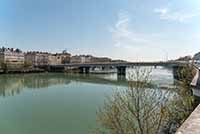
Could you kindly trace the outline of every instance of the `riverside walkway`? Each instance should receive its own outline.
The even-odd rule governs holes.
[[[178,130],[176,133],[177,134],[200,134],[200,105],[198,106],[197,107],[188,118]]]

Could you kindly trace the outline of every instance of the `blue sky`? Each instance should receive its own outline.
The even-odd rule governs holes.
[[[166,60],[167,58],[171,59],[185,55],[192,55],[200,50],[200,0],[117,0],[0,0],[0,45],[8,47],[20,48],[25,51],[28,50],[38,50],[43,51],[58,52],[66,49],[73,54],[91,54],[99,56],[108,56],[117,59],[122,59],[134,61],[139,61]]]

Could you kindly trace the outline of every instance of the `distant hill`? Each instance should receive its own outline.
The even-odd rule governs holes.
[[[192,60],[192,56],[188,55],[189,56],[180,57],[174,61],[188,61]]]
[[[112,60],[112,62],[126,62],[128,61],[122,60]]]

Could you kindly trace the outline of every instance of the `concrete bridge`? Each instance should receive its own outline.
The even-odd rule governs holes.
[[[90,70],[91,68],[100,67],[104,69],[105,68],[116,68],[117,70],[117,74],[123,76],[127,75],[126,74],[126,69],[127,67],[144,66],[150,66],[155,67],[160,66],[169,67],[177,69],[177,68],[185,66],[189,64],[188,62],[169,61],[167,62],[113,62],[95,63],[72,63],[68,64],[52,65],[48,65],[48,69],[53,70],[62,71],[68,68],[78,68],[81,74],[82,73],[86,74],[90,73]]]

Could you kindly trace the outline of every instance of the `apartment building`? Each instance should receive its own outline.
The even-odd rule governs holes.
[[[17,68],[23,66],[24,64],[25,59],[24,54],[20,49],[9,48],[5,48],[4,47],[0,48],[0,63],[4,63],[6,64],[8,68]]]

